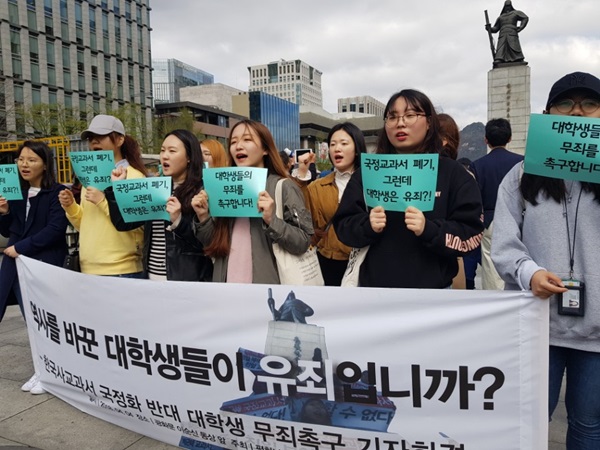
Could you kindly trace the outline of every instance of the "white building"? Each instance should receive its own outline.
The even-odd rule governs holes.
[[[357,96],[359,97],[338,98],[338,113],[363,113],[382,117],[386,106],[378,100],[370,96]]]
[[[185,87],[179,90],[180,100],[183,102],[187,101],[202,105],[209,106],[229,112],[233,112],[232,101],[232,97],[238,95],[245,94],[245,92],[236,88],[219,83],[206,85]]]
[[[249,92],[260,91],[286,100],[302,106],[311,105],[322,107],[323,103],[321,84],[321,80],[322,72],[300,60],[295,60],[285,61],[284,59],[266,64],[253,66],[248,67],[249,75]]]

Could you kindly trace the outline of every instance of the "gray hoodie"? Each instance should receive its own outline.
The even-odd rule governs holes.
[[[500,185],[495,213],[492,247],[492,259],[500,275],[506,283],[505,290],[529,290],[532,276],[536,271],[543,269],[554,273],[565,280],[569,277],[569,238],[572,246],[576,214],[577,218],[573,278],[585,282],[585,317],[559,315],[557,295],[550,297],[550,345],[600,353],[600,205],[591,193],[582,192],[577,213],[577,205],[581,189],[580,182],[565,181],[571,199],[566,203],[570,235],[567,239],[567,221],[563,213],[564,205],[544,197],[543,193],[538,194],[536,206],[524,201],[519,189],[523,165],[517,164],[506,176]]]

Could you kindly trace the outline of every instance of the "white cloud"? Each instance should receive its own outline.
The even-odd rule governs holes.
[[[380,0],[376,2],[353,0],[341,2],[306,0],[299,2],[264,0],[253,2],[229,0],[177,0],[154,0],[151,5],[152,51],[153,58],[175,58],[213,74],[215,81],[248,90],[248,66],[284,59],[301,59],[323,72],[324,108],[335,113],[338,98],[359,95],[370,95],[385,103],[396,90],[409,87],[420,89],[428,95],[439,109],[454,116],[461,128],[474,121],[487,121],[487,73],[493,66],[487,33],[484,28],[484,9],[488,10],[491,22],[495,21],[503,5],[503,0],[457,0],[453,2]],[[541,112],[551,84],[564,74],[578,70],[600,74],[600,38],[597,31],[597,19],[600,15],[600,2],[593,0],[566,1],[562,0],[514,0],[513,7],[523,10],[531,19],[520,35],[522,49],[531,69],[531,86],[532,112]]]

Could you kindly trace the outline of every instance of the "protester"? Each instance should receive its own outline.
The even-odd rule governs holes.
[[[483,225],[481,221],[481,198],[474,179],[456,161],[442,156],[439,160],[436,195],[433,211],[425,213],[410,205],[404,212],[385,211],[383,207],[367,208],[364,200],[361,170],[356,171],[348,184],[333,223],[339,239],[345,244],[352,247],[370,246],[360,270],[359,285],[369,287],[434,288],[448,288],[458,270],[457,257],[478,246]],[[384,126],[380,133],[376,154],[414,154],[439,153],[443,151],[439,123],[435,109],[427,96],[418,91],[407,89],[394,94],[388,102],[384,111]]]
[[[201,141],[200,145],[202,153],[203,160],[207,165],[208,168],[213,168],[226,167],[228,164],[228,157],[226,151],[224,147],[218,140],[214,139],[207,139],[202,141]]]
[[[66,188],[56,182],[54,172],[54,157],[49,147],[41,141],[26,141],[19,147],[16,160],[23,197],[22,200],[7,200],[0,195],[0,234],[9,238],[0,269],[0,322],[4,316],[10,295],[15,295],[24,317],[24,308],[15,260],[20,254],[53,265],[62,266],[67,253],[67,247],[65,234],[68,223],[58,201],[59,192]],[[44,390],[39,383],[39,373],[36,360],[34,362],[35,374],[20,388],[33,394],[43,394]]]
[[[58,197],[70,223],[79,231],[79,247],[81,271],[88,274],[117,276],[139,278],[143,276],[141,256],[143,241],[143,230],[140,228],[126,232],[118,232],[110,220],[108,204],[104,192],[95,187],[82,187],[80,204],[75,203],[72,191],[63,190]],[[115,117],[107,115],[98,115],[93,118],[88,129],[81,133],[82,140],[87,140],[91,150],[112,150],[116,168],[123,168],[126,172],[126,179],[143,178],[146,173],[138,143],[131,137],[125,134],[125,130],[121,121]]]
[[[363,134],[360,129],[350,122],[346,122],[335,125],[330,131],[327,138],[329,158],[333,165],[335,171],[323,178],[319,178],[308,185],[308,201],[315,231],[312,242],[317,245],[319,261],[325,285],[330,286],[340,286],[343,275],[346,269],[351,248],[340,242],[331,223],[347,184],[353,172],[360,167],[360,154],[366,152],[366,146]]]
[[[567,373],[565,402],[568,416],[568,428],[566,442],[568,450],[587,450],[600,448],[600,280],[598,273],[600,258],[597,244],[600,240],[600,183],[581,182],[524,173],[522,165],[518,163],[506,176],[500,185],[494,218],[495,223],[492,244],[492,258],[508,290],[530,290],[537,296],[550,301],[549,398],[549,412],[550,418],[557,404],[565,369]],[[560,78],[551,88],[545,110],[547,114],[600,118],[600,80],[589,73],[575,72]],[[579,292],[583,316],[560,314],[561,295],[567,292],[565,280],[578,280],[584,288]]]
[[[465,280],[465,288],[469,290],[475,290],[475,281],[478,267],[481,263],[481,245],[462,256],[464,268]],[[472,162],[469,158],[463,157],[456,160],[472,175],[470,167]]]
[[[111,220],[118,231],[129,231],[144,226],[143,264],[146,275],[153,280],[198,281],[212,281],[212,260],[204,255],[203,247],[196,238],[191,225],[195,214],[191,204],[191,199],[202,185],[202,152],[198,141],[194,134],[186,130],[176,129],[167,134],[161,146],[160,159],[163,175],[171,177],[173,192],[166,205],[166,210],[170,217],[170,221],[160,220],[128,223],[124,221],[115,198],[113,188],[105,190],[108,201]],[[125,169],[118,168],[113,171],[113,180],[125,179]]]
[[[193,220],[197,238],[204,244],[206,254],[215,258],[214,266],[213,281],[224,282],[277,284],[279,279],[271,244],[277,243],[285,250],[293,254],[303,254],[308,248],[313,231],[310,214],[304,205],[304,199],[299,187],[291,180],[283,181],[282,196],[284,204],[284,220],[276,218],[275,191],[278,180],[289,177],[276,148],[272,135],[266,127],[257,121],[243,120],[235,125],[231,130],[229,138],[229,154],[235,166],[242,167],[260,167],[268,169],[266,190],[261,192],[258,199],[258,209],[262,214],[262,218],[252,218],[240,217],[233,219],[222,218],[216,219],[210,215],[208,204],[209,191],[201,190],[191,201],[197,217]]]
[[[440,124],[440,136],[442,140],[443,149],[441,155],[456,160],[458,156],[458,149],[460,141],[460,132],[458,126],[454,120],[450,115],[441,112],[438,116]],[[463,257],[461,256],[457,258],[458,268],[458,273],[454,278],[452,284],[452,289],[465,289],[467,286]]]
[[[481,248],[482,270],[482,288],[486,290],[500,290],[504,289],[504,283],[498,274],[491,259],[491,242],[493,230],[493,221],[498,189],[503,178],[515,165],[523,160],[523,156],[509,151],[505,147],[511,140],[512,134],[511,123],[506,119],[501,118],[488,121],[485,127],[485,140],[490,150],[488,154],[474,161],[470,167],[476,179],[481,193],[484,211],[484,223],[485,229],[483,233]]]
[[[457,161],[460,138],[460,132],[458,126],[454,120],[450,115],[441,112],[438,116],[440,124],[440,134],[442,141],[443,149],[441,153],[442,156],[446,156]]]

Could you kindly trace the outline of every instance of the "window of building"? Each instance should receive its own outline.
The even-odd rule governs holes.
[[[41,89],[37,87],[33,88],[32,89],[32,97],[31,95],[32,101],[32,105],[39,105],[42,103],[41,96]]]
[[[113,11],[116,16],[120,15],[120,0],[113,0]]]
[[[16,2],[9,2],[9,21],[12,23],[20,23],[19,19],[18,6]],[[35,8],[35,5],[32,7]]]
[[[69,69],[64,69],[63,72],[63,86],[65,90],[72,90],[71,75],[71,73]]]

